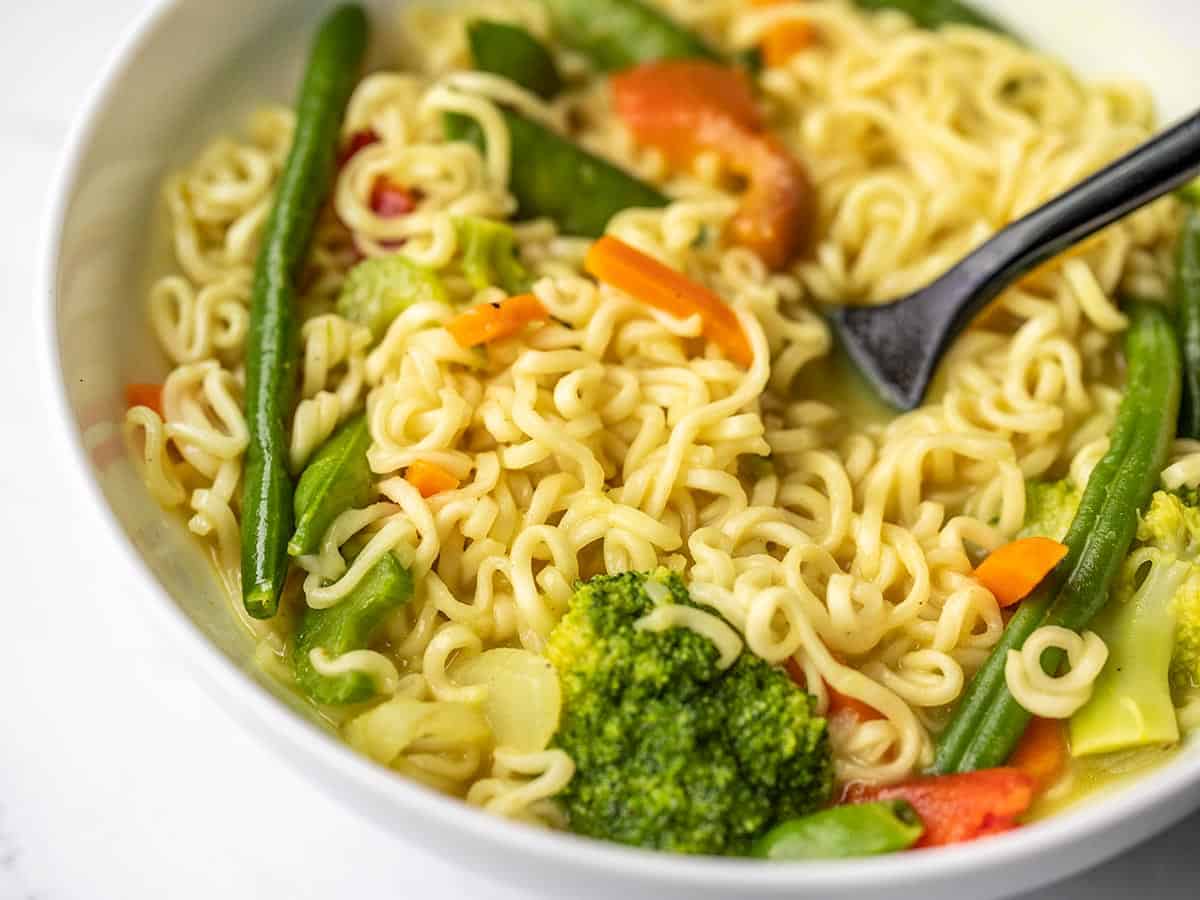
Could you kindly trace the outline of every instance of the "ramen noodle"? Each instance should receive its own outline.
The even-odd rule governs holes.
[[[894,785],[926,771],[948,713],[1001,638],[1008,614],[974,572],[981,558],[1017,538],[1027,523],[1027,486],[1064,478],[1081,487],[1106,451],[1122,393],[1121,338],[1130,321],[1117,298],[1169,296],[1181,202],[1169,196],[1150,204],[1013,284],[948,350],[924,405],[903,415],[878,409],[839,360],[823,313],[836,304],[877,304],[920,288],[999,230],[1154,134],[1152,98],[1136,82],[1084,82],[1051,57],[986,29],[957,25],[924,31],[899,12],[867,13],[839,0],[748,5],[740,0],[664,0],[658,11],[727,57],[757,46],[777,28],[804,26],[815,38],[800,52],[757,73],[757,101],[770,134],[805,168],[814,195],[811,248],[777,269],[730,237],[743,186],[712,151],[685,165],[636,137],[615,109],[609,81],[580,50],[560,41],[546,4],[502,1],[405,9],[408,42],[391,50],[403,67],[369,73],[352,93],[343,126],[344,155],[301,282],[297,404],[289,422],[290,467],[298,475],[340,426],[365,409],[374,496],[335,517],[312,553],[297,555],[279,616],[259,621],[240,612],[240,487],[250,434],[242,399],[254,262],[296,122],[290,109],[262,108],[237,132],[218,138],[164,183],[175,265],[151,286],[147,319],[170,365],[159,409],[132,407],[125,426],[149,492],[204,542],[238,612],[282,678],[301,611],[337,608],[389,553],[412,573],[414,599],[388,615],[369,645],[338,655],[314,648],[310,665],[324,678],[362,672],[376,691],[371,703],[321,709],[352,744],[382,764],[500,815],[564,828],[572,821],[556,798],[577,777],[577,762],[552,736],[559,709],[535,709],[539,686],[514,712],[497,648],[542,658],[581,581],[633,571],[678,573],[698,607],[677,605],[658,579],[645,582],[656,607],[636,623],[647,634],[687,629],[713,642],[723,671],[744,654],[790,670],[828,720],[834,778],[839,784]],[[592,238],[567,235],[549,218],[517,218],[510,111],[614,164],[668,196],[664,207],[623,209],[609,220],[605,233],[714,292],[727,306],[749,349],[745,367],[708,340],[703,315],[674,317],[584,269]],[[1027,712],[1066,721],[1087,703],[1109,652],[1101,636],[1046,625],[1006,657],[1005,681]],[[476,283],[464,266],[465,217],[511,224],[515,253],[546,321],[485,346],[465,348],[451,332],[461,310],[504,300],[512,291]],[[344,281],[359,261],[399,255],[437,275],[446,296],[410,303],[379,334],[338,312]],[[518,24],[549,47],[567,88],[549,100],[501,76],[473,70],[466,25],[478,17]],[[1177,441],[1162,486],[1181,491],[1200,483],[1200,444]],[[414,464],[433,465],[456,486],[427,495],[407,475]],[[444,116],[464,116],[483,135],[483,145],[446,138]],[[497,723],[517,720],[529,741],[514,747]],[[1042,670],[1047,648],[1068,657],[1062,674]],[[1196,719],[1191,693],[1174,693],[1187,723]],[[408,208],[381,209],[381,186]],[[871,715],[833,715],[848,701]]]

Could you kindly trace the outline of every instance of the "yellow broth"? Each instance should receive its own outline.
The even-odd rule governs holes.
[[[1121,788],[1171,761],[1179,753],[1181,744],[1168,746],[1143,748],[1087,757],[1073,758],[1069,761],[1066,770],[1056,783],[1039,795],[1026,817],[1026,821],[1036,821],[1053,816],[1066,808],[1086,801],[1090,802],[1116,789]]]

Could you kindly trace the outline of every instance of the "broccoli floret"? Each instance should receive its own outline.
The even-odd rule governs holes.
[[[443,303],[448,302],[445,287],[436,273],[402,255],[397,254],[367,259],[354,266],[347,275],[337,302],[337,313],[350,320],[367,326],[376,340],[383,336],[393,319],[410,306],[419,302],[433,301]]]
[[[1186,183],[1176,190],[1176,196],[1181,200],[1193,206],[1200,205],[1200,177]]]
[[[1026,484],[1026,506],[1024,524],[1017,537],[1031,537],[1038,536],[1061,540],[1066,534],[1081,500],[1082,492],[1069,478],[1056,481],[1031,481]]]
[[[563,715],[554,743],[573,757],[578,771],[560,796],[575,832],[633,845],[686,853],[736,855],[748,853],[751,841],[777,822],[819,809],[829,798],[834,780],[825,721],[813,714],[813,699],[794,685],[783,671],[745,651],[724,672],[718,668],[719,650],[711,640],[684,626],[657,631],[635,629],[635,622],[662,602],[695,606],[679,576],[664,570],[596,577],[579,586],[566,615],[550,635],[546,654],[559,671],[563,694]]]
[[[1138,541],[1144,546],[1153,548],[1162,566],[1173,559],[1180,568],[1178,578],[1180,583],[1171,593],[1170,611],[1176,617],[1175,644],[1171,662],[1171,681],[1178,688],[1200,687],[1200,508],[1196,504],[1195,490],[1178,494],[1159,491],[1153,496],[1150,506],[1139,522]]]
[[[471,286],[479,290],[495,285],[500,287],[512,296],[528,290],[530,285],[529,273],[515,256],[515,236],[511,227],[503,223],[472,216],[454,218],[457,238],[462,252],[462,270]]]
[[[1111,601],[1092,626],[1109,648],[1109,660],[1095,684],[1091,699],[1071,720],[1072,751],[1076,756],[1176,741],[1179,735],[1171,689],[1200,686],[1200,508],[1186,504],[1179,495],[1159,490],[1138,522],[1137,543],[1125,560]]]

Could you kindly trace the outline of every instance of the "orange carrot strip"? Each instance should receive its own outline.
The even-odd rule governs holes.
[[[134,383],[125,386],[125,397],[127,409],[139,406],[145,406],[157,413],[161,418],[163,414],[162,399],[163,386],[156,384]]]
[[[753,362],[753,353],[748,340],[733,310],[716,294],[682,274],[614,237],[604,236],[594,243],[585,258],[584,269],[599,280],[625,292],[641,302],[679,318],[700,314],[703,335],[720,347],[727,357],[746,368]]]
[[[774,26],[764,34],[761,43],[763,59],[768,67],[778,67],[784,65],[797,53],[811,46],[815,39],[815,33],[809,22],[793,20],[782,22]],[[752,5],[762,7],[777,5],[787,0],[752,0]]]
[[[746,179],[747,187],[729,228],[732,241],[755,251],[771,269],[782,268],[805,248],[815,216],[815,196],[803,167],[778,140],[764,131],[745,72],[702,59],[671,59],[642,64],[614,75],[610,82],[616,111],[638,141],[658,148],[675,168],[686,166],[702,153],[714,152],[730,172]]]
[[[1066,765],[1068,750],[1063,725],[1057,720],[1035,717],[1031,721],[1009,759],[1008,765],[1029,775],[1039,789],[1046,789],[1057,779]]]
[[[768,67],[779,67],[785,65],[793,56],[813,45],[815,34],[809,23],[800,21],[781,22],[765,34],[762,43],[763,59]]]
[[[916,847],[940,846],[968,841],[1017,827],[1016,819],[1029,808],[1034,796],[1034,778],[1014,768],[1004,767],[959,774],[925,777],[894,785],[881,786],[849,785],[843,798],[844,802],[857,803],[903,798],[913,806],[925,826],[925,832]]]
[[[1029,537],[1007,544],[992,552],[975,570],[974,574],[977,580],[992,592],[1001,607],[1013,605],[1029,595],[1044,579],[1067,553],[1066,545],[1045,537]]]
[[[448,322],[446,328],[462,347],[473,347],[515,335],[530,323],[547,320],[549,313],[533,294],[520,294],[496,303],[481,304],[466,310]]]
[[[444,491],[454,490],[460,485],[459,479],[445,469],[434,463],[422,460],[417,460],[408,466],[405,476],[406,480],[418,489],[422,496],[427,498]]]

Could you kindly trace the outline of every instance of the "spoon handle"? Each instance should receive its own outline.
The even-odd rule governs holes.
[[[952,330],[956,332],[978,313],[1002,288],[1046,260],[1147,203],[1190,180],[1200,172],[1200,112],[1195,113],[1004,229],[954,267],[955,281],[972,283],[971,298],[955,315]]]

